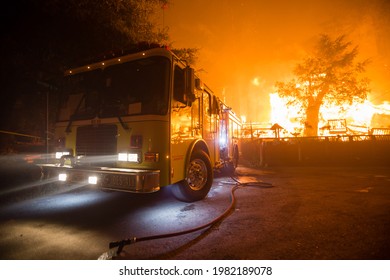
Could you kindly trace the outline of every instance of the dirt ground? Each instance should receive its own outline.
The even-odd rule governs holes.
[[[325,259],[339,260],[346,259],[390,259],[390,169],[386,167],[287,167],[256,169],[241,167],[237,170],[237,178],[242,182],[266,182],[264,186],[243,186],[235,192],[235,209],[227,218],[201,235],[193,236],[188,243],[166,254],[162,253],[158,258],[175,259],[256,259],[287,260],[296,259],[300,260]],[[134,244],[125,249],[124,258],[144,257],[149,258],[154,249],[164,248],[168,242],[176,242],[172,240],[153,241],[148,244]],[[222,178],[216,184],[225,188],[226,178]]]

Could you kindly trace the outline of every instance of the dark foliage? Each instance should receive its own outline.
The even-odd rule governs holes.
[[[132,45],[141,41],[160,42],[167,39],[167,30],[159,30],[153,20],[153,14],[161,9],[166,0],[155,0],[143,1],[129,0],[125,1],[107,0],[102,1],[82,0],[17,0],[9,2],[1,8],[1,51],[3,59],[1,65],[0,130],[9,130],[32,134],[44,137],[45,132],[46,100],[49,91],[50,99],[50,116],[54,115],[55,107],[57,83],[65,69],[103,55],[113,50],[127,49]]]

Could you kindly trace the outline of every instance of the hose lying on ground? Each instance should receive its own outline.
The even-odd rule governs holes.
[[[237,189],[248,186],[263,187],[269,188],[274,186],[272,184],[259,181],[242,183],[237,178],[231,177],[234,182],[223,182],[229,184],[234,184],[231,189],[230,194],[231,200],[230,204],[226,210],[220,215],[214,219],[207,223],[191,229],[169,233],[147,236],[138,238],[134,237],[127,239],[122,240],[109,243],[109,247],[110,251],[104,253],[98,258],[101,260],[111,259],[116,256],[119,256],[125,246],[138,242],[159,239],[173,237],[187,234],[201,230],[210,227],[215,224],[223,220],[234,208],[236,199],[234,193]],[[117,248],[118,249],[115,251],[111,249]]]

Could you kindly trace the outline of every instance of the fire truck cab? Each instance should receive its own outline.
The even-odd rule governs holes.
[[[195,75],[194,70],[169,50],[159,47],[127,54],[82,66],[66,71],[62,91],[62,98],[55,129],[56,146],[50,162],[40,165],[45,178],[56,178],[60,181],[80,184],[93,185],[103,189],[141,193],[158,191],[162,186],[172,185],[175,196],[183,201],[196,201],[204,198],[209,191],[213,181],[213,169],[230,166],[232,170],[238,165],[238,134],[240,123],[229,108],[215,96],[211,90]]]

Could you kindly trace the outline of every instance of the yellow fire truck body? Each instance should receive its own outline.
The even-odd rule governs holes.
[[[215,168],[227,167],[235,169],[238,159],[238,147],[237,142],[240,126],[239,120],[229,108],[215,96],[211,90],[195,75],[194,70],[165,48],[154,48],[113,58],[72,69],[66,72],[61,105],[55,130],[56,148],[50,163],[41,164],[45,178],[53,177],[66,182],[95,185],[103,189],[143,193],[158,191],[162,186],[173,185],[175,195],[180,199],[187,201],[194,201],[204,198],[211,187]]]

